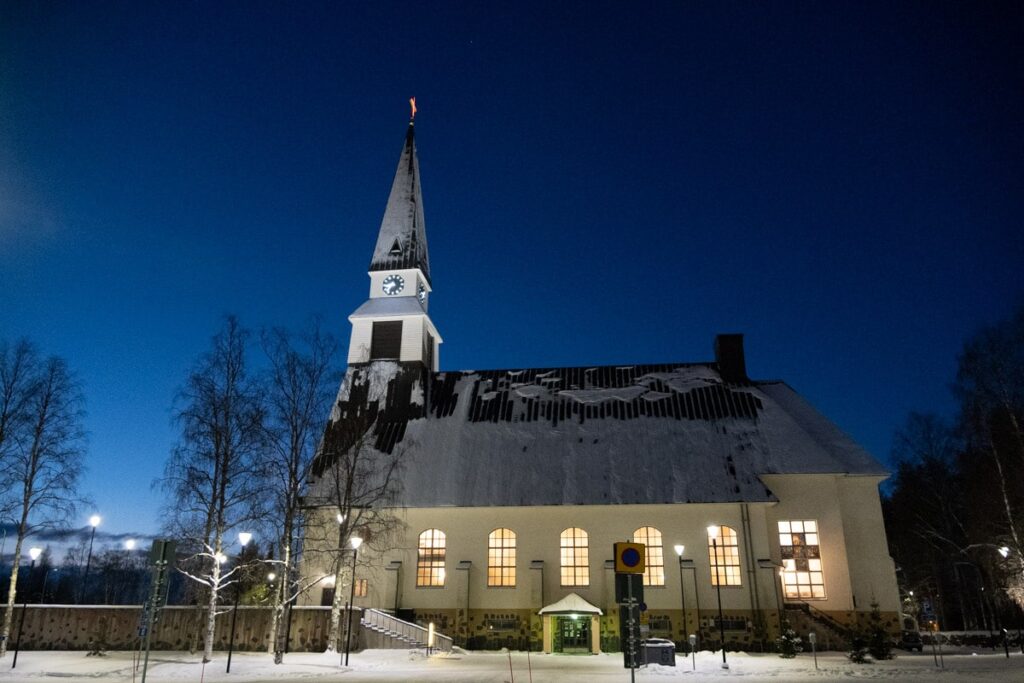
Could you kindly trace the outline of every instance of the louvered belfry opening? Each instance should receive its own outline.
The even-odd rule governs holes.
[[[370,356],[371,360],[386,359],[399,359],[401,350],[402,328],[402,321],[375,321],[373,325]]]

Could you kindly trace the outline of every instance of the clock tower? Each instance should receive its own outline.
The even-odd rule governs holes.
[[[403,147],[369,268],[370,288],[368,300],[349,316],[352,327],[348,359],[349,366],[384,360],[422,364],[427,371],[437,371],[439,346],[442,341],[427,312],[431,287],[429,263],[418,161],[414,139],[414,121],[410,119]]]

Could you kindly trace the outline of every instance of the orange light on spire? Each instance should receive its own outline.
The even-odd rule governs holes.
[[[411,97],[409,101],[411,108],[411,119],[414,119],[417,112],[416,99],[415,97]]]

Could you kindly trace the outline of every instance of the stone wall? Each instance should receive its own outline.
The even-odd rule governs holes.
[[[94,642],[102,642],[107,649],[130,649],[138,647],[141,606],[94,606],[28,605],[19,647],[26,650],[89,650]],[[202,635],[205,631],[205,609],[200,607],[168,606],[162,610],[153,633],[151,647],[155,649],[186,650],[202,648]],[[326,649],[330,612],[329,607],[294,607],[291,622],[289,650],[294,651],[322,651]],[[238,608],[234,645],[235,650],[266,650],[271,620],[271,608],[242,606]],[[232,617],[229,605],[217,616],[214,649],[224,650],[228,648]],[[22,606],[15,607],[10,649],[18,642]],[[363,641],[357,612],[353,617],[353,636],[357,643]]]

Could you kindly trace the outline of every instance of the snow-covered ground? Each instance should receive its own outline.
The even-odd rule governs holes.
[[[174,652],[152,652],[147,680],[155,683],[173,681],[252,683],[263,681],[320,680],[350,683],[416,681],[475,683],[545,683],[590,683],[594,681],[629,681],[629,672],[622,667],[622,655],[543,655],[522,653],[472,652],[426,658],[416,651],[372,650],[351,655],[349,668],[340,666],[338,654],[289,654],[284,665],[275,666],[267,654],[235,653],[230,674],[225,673],[226,656],[222,653],[204,668],[200,656]],[[673,678],[688,681],[737,678],[746,681],[789,681],[855,679],[882,679],[894,681],[1024,681],[1024,655],[1016,652],[1007,660],[1002,652],[984,651],[974,655],[967,651],[945,656],[945,669],[937,669],[930,654],[900,654],[896,660],[855,666],[838,653],[819,655],[819,670],[815,670],[812,657],[806,653],[791,661],[772,655],[729,654],[729,670],[721,669],[721,656],[706,652],[697,654],[695,672],[689,659],[677,661],[678,667],[651,666],[637,670],[637,681],[662,681]],[[87,657],[84,652],[57,652],[27,651],[20,654],[16,670],[10,669],[11,652],[0,663],[0,683],[11,681],[39,681],[56,678],[70,683],[90,681],[139,681],[142,673],[134,671],[132,652],[113,652],[104,657]]]

